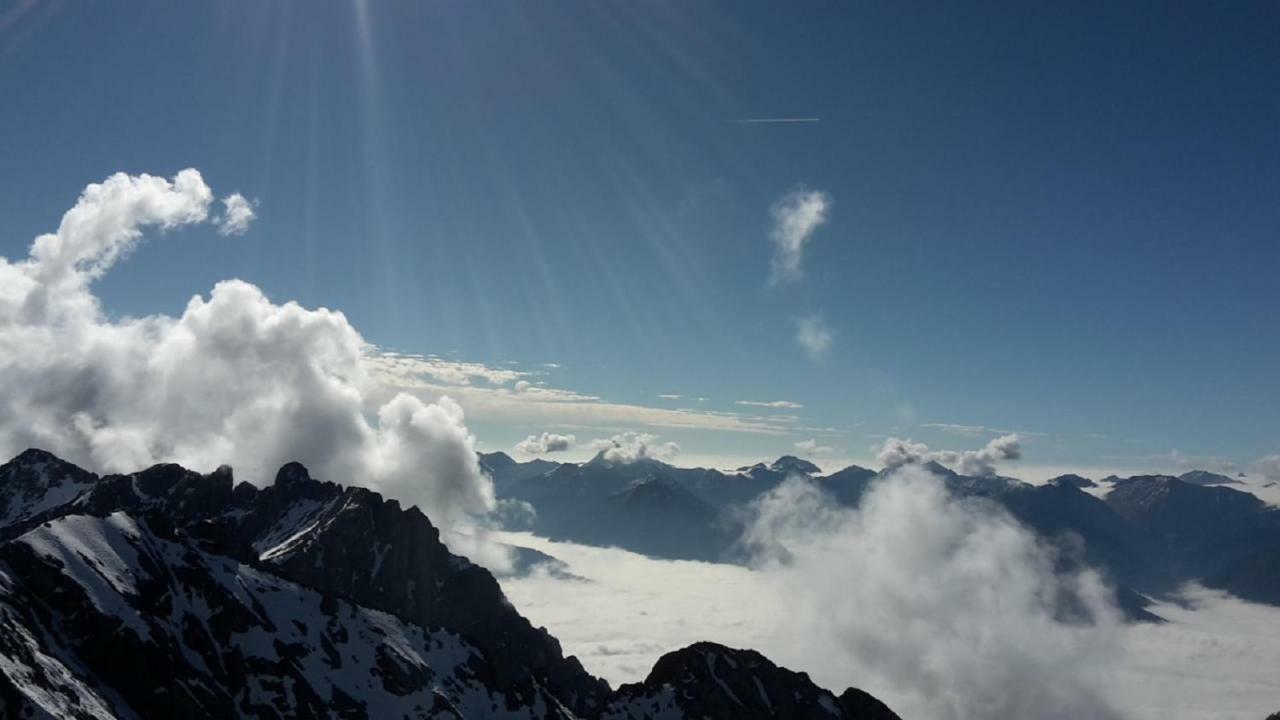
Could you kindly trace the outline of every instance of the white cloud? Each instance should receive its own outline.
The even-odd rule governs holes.
[[[811,455],[826,455],[834,452],[834,448],[819,444],[815,437],[810,439],[798,441],[794,443],[794,447],[800,452]]]
[[[472,526],[495,506],[492,487],[479,468],[461,407],[448,397],[429,404],[405,393],[390,393],[374,402],[365,366],[366,343],[341,312],[271,302],[258,287],[235,279],[218,283],[207,297],[194,296],[179,317],[161,315],[113,320],[104,314],[90,284],[137,244],[146,228],[166,229],[206,221],[213,195],[197,170],[183,170],[171,181],[151,176],[118,174],[88,187],[54,233],[37,237],[26,260],[0,260],[0,455],[8,457],[29,446],[41,447],[98,471],[132,471],[157,462],[174,461],[202,471],[231,463],[240,479],[269,484],[281,464],[297,459],[322,479],[365,485],[422,508],[443,528]]]
[[[796,340],[809,357],[814,360],[818,360],[824,357],[829,352],[833,339],[833,334],[823,321],[818,316],[811,316],[797,320]]]
[[[792,192],[780,199],[770,210],[774,223],[770,237],[775,247],[771,265],[771,284],[798,280],[803,274],[802,264],[804,248],[811,238],[815,230],[826,222],[831,202],[829,195],[819,191],[801,189]]]
[[[804,408],[802,404],[784,400],[762,401],[738,400],[735,404],[742,406],[749,406],[778,409],[799,409]]]
[[[643,459],[654,459],[668,461],[673,459],[680,453],[680,446],[673,442],[658,443],[658,436],[648,433],[626,432],[607,438],[592,440],[592,448],[602,453],[606,461],[617,463],[628,463]]]
[[[949,433],[970,436],[975,436],[985,434],[992,431],[985,426],[948,423],[922,423],[919,427],[941,430]]]
[[[919,468],[906,467],[872,488],[857,511],[839,506],[811,482],[792,479],[759,501],[748,535],[754,547],[763,549],[759,562],[788,617],[777,641],[785,657],[808,658],[807,663],[822,665],[825,675],[846,678],[880,693],[902,716],[947,719],[988,717],[1119,718],[1102,688],[1121,652],[1114,635],[1122,625],[1111,594],[1095,572],[1062,575],[1055,571],[1054,550],[1042,546],[1033,534],[994,506],[952,498],[937,478]],[[1072,597],[1088,622],[1059,622],[1063,597]]]
[[[412,354],[381,350],[368,352],[370,369],[394,384],[397,380],[408,383],[418,379],[427,378],[449,385],[465,386],[480,381],[493,385],[504,385],[515,381],[515,389],[519,392],[533,384],[523,378],[529,377],[532,373],[505,368],[494,368],[481,363],[447,360],[434,355]]]
[[[555,433],[543,432],[539,435],[530,435],[515,445],[514,450],[527,455],[541,455],[565,451],[572,447],[576,441],[576,437],[572,434],[564,435]]]
[[[763,416],[685,408],[654,407],[608,401],[599,397],[564,389],[541,386],[528,381],[523,373],[505,368],[495,369],[476,363],[461,363],[432,357],[385,353],[374,349],[366,352],[370,378],[386,393],[407,391],[431,401],[446,394],[460,402],[469,418],[531,425],[562,425],[607,428],[640,426],[773,435],[783,435],[791,432],[796,418],[775,415]],[[491,386],[477,385],[472,379],[482,379]],[[691,398],[702,404],[707,397]],[[513,387],[504,386],[514,380]]]
[[[998,461],[1022,459],[1021,445],[1017,434],[1006,434],[993,439],[979,450],[958,451],[946,450],[932,451],[925,444],[893,437],[886,439],[877,452],[877,461],[888,469],[908,464],[915,464],[933,461],[952,468],[958,473],[966,475],[989,476],[995,474],[995,466]]]
[[[233,193],[222,200],[224,207],[223,217],[219,223],[219,232],[224,235],[236,235],[243,234],[256,216],[251,203],[239,193]]]
[[[1273,454],[1264,457],[1256,462],[1253,470],[1264,477],[1267,481],[1280,481],[1280,454]]]

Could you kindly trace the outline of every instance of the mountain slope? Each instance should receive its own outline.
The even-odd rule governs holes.
[[[328,597],[226,557],[211,555],[161,517],[138,520],[121,512],[102,518],[67,515],[25,534],[0,548],[0,635],[8,662],[4,675],[21,706],[56,716],[221,718],[226,717],[525,717],[568,716],[553,698],[545,693],[522,705],[497,692],[481,652],[446,630],[427,631],[393,616]]]
[[[43,518],[75,511],[105,516],[117,511],[161,514],[221,553],[268,568],[271,572],[307,587],[396,615],[424,627],[440,627],[459,634],[481,649],[492,665],[497,687],[529,700],[544,686],[578,713],[589,714],[599,707],[608,692],[607,684],[587,674],[576,659],[564,657],[558,642],[542,628],[535,628],[509,604],[490,572],[448,551],[435,528],[417,508],[406,509],[366,489],[312,480],[304,467],[295,463],[282,467],[273,486],[261,489],[245,483],[235,485],[227,467],[204,476],[176,465],[158,465],[136,473],[103,476],[65,506],[44,511]],[[82,470],[59,460],[47,473],[52,478],[64,473],[79,477]],[[10,537],[32,523],[28,521],[0,533]]]

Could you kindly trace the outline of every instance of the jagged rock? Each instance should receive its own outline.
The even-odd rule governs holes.
[[[605,710],[601,720],[655,720],[668,717],[705,718],[712,720],[751,720],[757,718],[784,718],[794,720],[898,720],[897,716],[880,702],[864,692],[851,688],[839,696],[814,684],[807,675],[778,667],[755,651],[731,649],[714,643],[702,642],[662,656],[644,682],[621,686]]]
[[[0,547],[0,665],[6,716],[43,712],[55,717],[311,718],[490,717],[533,718],[568,714],[546,691],[517,703],[497,687],[481,651],[447,630],[426,630],[394,616],[338,600],[326,605],[323,595],[227,557],[209,554],[160,516],[137,519],[123,512],[101,518],[76,514],[56,519]],[[443,702],[448,712],[432,711]]]
[[[459,634],[481,649],[491,666],[495,685],[519,701],[531,701],[544,688],[582,715],[596,712],[609,692],[608,684],[589,675],[575,658],[564,657],[558,641],[543,629],[534,627],[510,605],[490,572],[447,550],[431,522],[416,508],[405,509],[369,490],[316,481],[296,462],[282,467],[273,486],[261,489],[243,483],[236,487],[227,468],[204,476],[176,465],[158,465],[136,473],[106,476],[100,479],[59,460],[56,471],[81,479],[82,492],[62,506],[43,510],[36,520],[76,511],[105,516],[118,511],[167,517],[211,550],[263,566],[275,574],[327,594],[390,613],[424,627],[440,627]],[[8,531],[10,537],[32,523],[31,519]],[[32,459],[24,453],[23,466]]]

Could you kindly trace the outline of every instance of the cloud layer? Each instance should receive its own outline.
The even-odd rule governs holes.
[[[786,195],[772,207],[771,212],[774,224],[770,236],[774,249],[771,265],[771,283],[781,283],[795,281],[803,276],[803,255],[805,247],[816,230],[827,221],[831,201],[828,195],[820,191],[800,189]]]
[[[164,460],[206,470],[230,462],[239,478],[260,484],[270,482],[280,464],[297,459],[323,479],[367,485],[408,503],[418,504],[445,528],[486,515],[494,506],[492,486],[479,468],[460,405],[447,398],[429,404],[403,392],[374,403],[364,361],[368,346],[340,312],[271,302],[259,288],[236,279],[218,283],[207,297],[193,296],[179,317],[160,315],[112,320],[105,315],[90,285],[138,245],[146,229],[166,230],[213,220],[228,232],[243,232],[253,214],[241,195],[227,197],[221,218],[209,215],[214,196],[198,171],[188,168],[169,180],[155,176],[118,174],[87,187],[55,232],[36,237],[26,260],[0,259],[0,456],[8,457],[29,446],[41,447],[100,471],[130,471]]]

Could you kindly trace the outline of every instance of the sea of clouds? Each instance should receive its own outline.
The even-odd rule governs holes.
[[[806,481],[792,480],[756,504],[750,535],[758,552],[752,567],[654,559],[621,550],[550,541],[525,533],[502,533],[502,540],[539,549],[567,563],[567,571],[500,579],[511,600],[536,623],[546,625],[589,669],[616,684],[641,680],[660,654],[703,639],[760,650],[780,664],[809,673],[817,682],[838,691],[853,684],[880,697],[904,717],[945,720],[982,717],[1087,718],[1262,718],[1280,707],[1280,609],[1254,605],[1199,588],[1188,588],[1177,603],[1160,603],[1154,608],[1168,624],[1125,624],[1107,588],[1092,571],[1063,574],[1054,570],[1054,552],[997,507],[951,497],[937,479],[916,467],[905,467],[890,481],[876,486],[857,511],[839,506]],[[1063,591],[1075,598],[1076,613],[1062,614]]]

